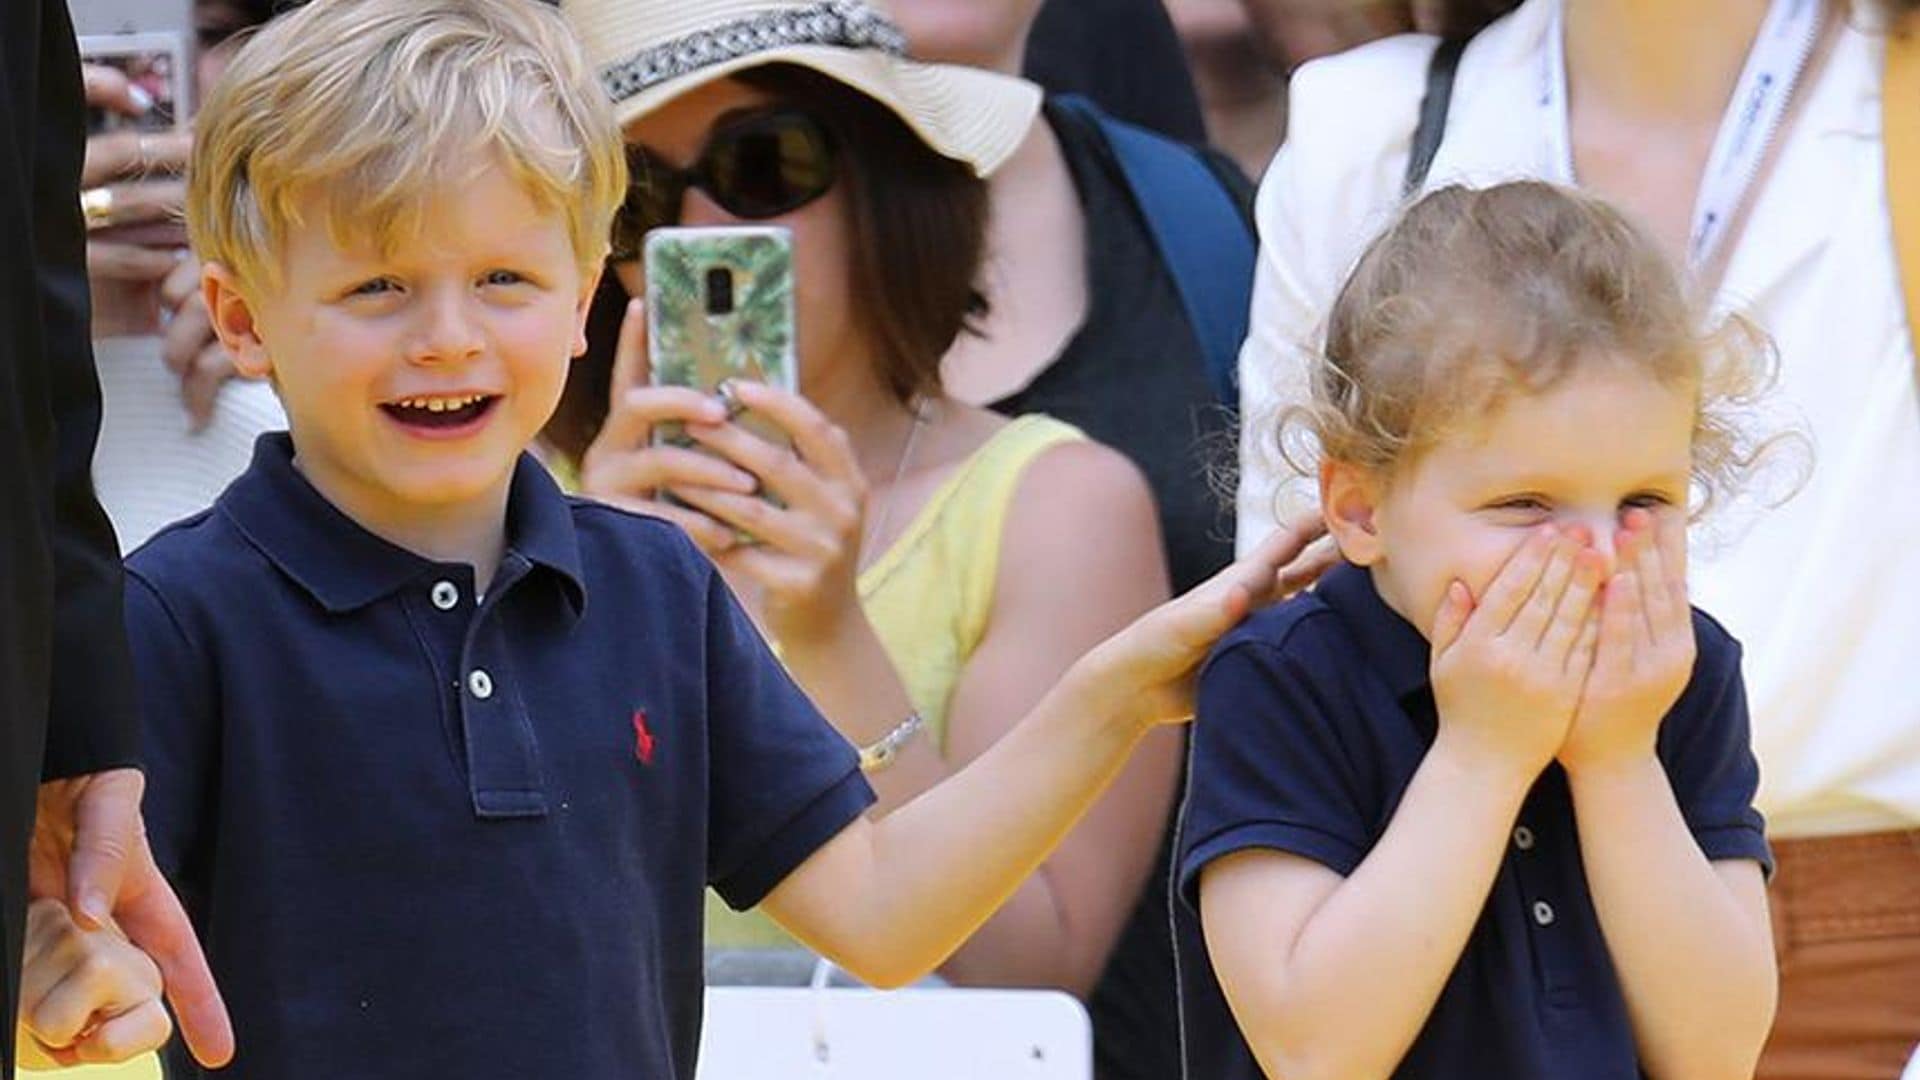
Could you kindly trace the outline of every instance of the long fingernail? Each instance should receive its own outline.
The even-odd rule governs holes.
[[[128,88],[128,95],[136,107],[138,113],[143,114],[150,112],[155,105],[155,101],[151,94],[138,84],[130,84]]]

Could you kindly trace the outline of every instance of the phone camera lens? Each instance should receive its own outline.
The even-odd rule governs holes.
[[[734,309],[734,284],[732,271],[725,267],[716,267],[709,270],[706,275],[706,312],[712,316],[719,316],[731,313]]]

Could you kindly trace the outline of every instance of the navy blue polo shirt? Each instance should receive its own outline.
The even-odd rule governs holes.
[[[483,600],[467,566],[432,562],[376,538],[334,508],[295,471],[284,434],[260,440],[251,467],[209,510],[162,533],[130,558],[127,607],[147,727],[147,822],[158,858],[187,900],[236,1023],[239,1053],[227,1076],[284,1080],[355,1077],[693,1078],[702,1003],[703,888],[711,883],[734,906],[751,906],[873,801],[853,751],[790,681],[708,562],[673,525],[563,496],[538,463],[523,458],[511,484],[505,556]],[[176,1050],[170,1075],[200,1075]]]
[[[1379,598],[1369,571],[1342,564],[1312,591],[1255,617],[1221,641],[1202,672],[1188,796],[1179,839],[1178,875],[1187,919],[1197,910],[1198,879],[1207,863],[1233,852],[1261,847],[1295,853],[1349,876],[1380,839],[1437,732],[1426,639]],[[1553,764],[1539,778],[1522,805],[1484,911],[1428,1020],[1394,1076],[1402,1080],[1471,1077],[1616,1080],[1640,1076],[1636,1048],[1623,999],[1586,883],[1565,771]],[[1715,621],[1695,610],[1697,660],[1690,682],[1662,724],[1656,748],[1692,835],[1709,859],[1751,859],[1770,864],[1761,818],[1751,805],[1759,773],[1750,749],[1739,646]],[[1260,1076],[1238,1033],[1227,1039],[1188,1039],[1195,1080]],[[1183,997],[1203,1003],[1214,988],[1183,984]]]

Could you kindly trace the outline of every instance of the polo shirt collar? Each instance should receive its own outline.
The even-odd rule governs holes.
[[[1403,700],[1430,687],[1430,646],[1426,638],[1380,597],[1369,570],[1343,562],[1325,574],[1315,588],[1315,594],[1341,618],[1366,653],[1371,666],[1383,676],[1395,698]]]
[[[220,499],[220,509],[262,554],[327,610],[337,614],[364,607],[431,573],[441,572],[441,566],[369,532],[328,501],[293,465],[293,445],[288,432],[272,432],[259,436],[249,468]],[[516,465],[509,496],[507,552],[554,573],[577,617],[584,609],[586,597],[579,547],[569,504],[543,466],[524,453]]]

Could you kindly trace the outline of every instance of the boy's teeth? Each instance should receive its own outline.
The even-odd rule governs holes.
[[[484,395],[471,395],[458,398],[419,398],[405,399],[397,403],[399,407],[434,412],[454,411],[474,405],[484,400]]]

